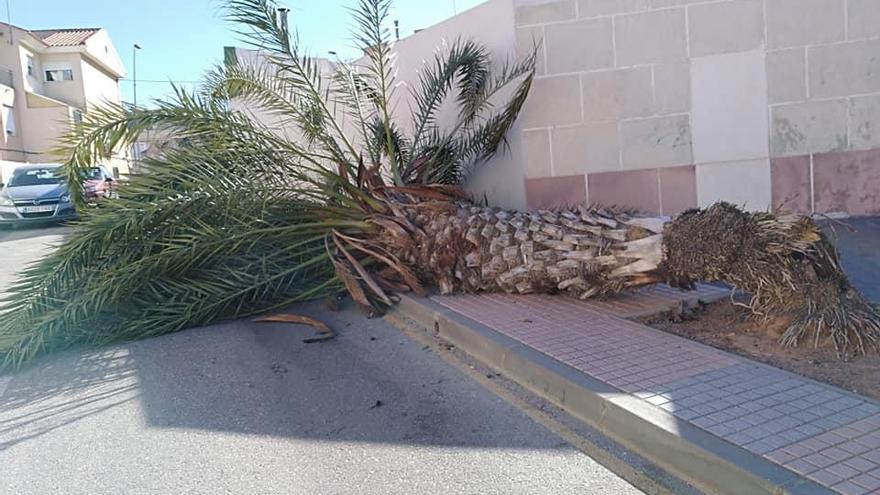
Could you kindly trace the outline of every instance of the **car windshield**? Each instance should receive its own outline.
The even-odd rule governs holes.
[[[57,168],[42,168],[40,169],[34,169],[18,170],[14,172],[8,184],[11,187],[23,186],[46,185],[57,184],[61,183],[63,179],[57,172]]]
[[[90,169],[87,173],[86,180],[103,180],[103,175],[101,170],[98,166]]]

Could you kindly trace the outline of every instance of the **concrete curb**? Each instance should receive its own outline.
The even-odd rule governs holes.
[[[835,492],[693,425],[682,421],[660,408],[589,376],[484,325],[461,315],[429,299],[403,295],[395,310],[398,316],[412,320],[427,329],[433,329],[441,338],[576,417],[677,476],[710,493],[727,494],[810,495],[831,494]]]

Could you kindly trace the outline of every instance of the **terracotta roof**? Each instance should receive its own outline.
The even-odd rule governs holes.
[[[77,28],[73,29],[35,30],[30,32],[40,39],[48,46],[74,46],[83,45],[85,41],[100,30],[99,28]]]

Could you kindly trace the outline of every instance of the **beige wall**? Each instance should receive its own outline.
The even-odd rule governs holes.
[[[40,57],[43,71],[64,68],[70,68],[73,72],[73,81],[45,81],[45,76],[43,72],[38,73],[43,80],[43,95],[79,108],[85,108],[86,99],[84,86],[83,67],[80,54],[76,53],[66,53],[64,54],[45,54]]]
[[[82,58],[81,63],[82,81],[85,106],[87,110],[99,104],[110,102],[115,103],[120,103],[120,92],[117,80],[98,65],[86,58]]]
[[[70,120],[69,107],[58,106],[28,109],[28,118],[22,120],[19,125],[22,138],[23,149],[35,152],[27,154],[25,161],[41,163],[58,161],[58,158],[51,154],[51,149],[55,144],[55,138],[64,132]]]
[[[580,203],[618,204],[652,213],[671,214],[724,199],[757,211],[777,207],[808,213],[880,214],[880,36],[880,0],[491,0],[396,43],[399,80],[398,121],[408,122],[407,85],[415,83],[417,71],[437,49],[459,37],[478,39],[489,46],[498,62],[511,53],[522,57],[539,44],[537,78],[520,118],[509,136],[510,153],[495,158],[474,175],[467,188],[490,203],[512,208],[547,207]]]
[[[115,73],[122,77],[126,77],[126,70],[122,61],[107,31],[102,29],[87,39],[85,45],[87,55],[104,66],[104,71]]]
[[[568,200],[622,204],[653,212],[672,213],[724,199],[757,210],[780,206],[802,212],[880,213],[880,132],[880,74],[880,1],[864,0],[516,0],[516,35],[520,46],[543,39],[541,73],[522,117],[527,201],[530,206],[551,206],[561,196]],[[572,182],[586,181],[574,191]]]

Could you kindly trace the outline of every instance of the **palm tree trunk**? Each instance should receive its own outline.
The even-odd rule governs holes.
[[[415,269],[422,279],[432,281],[443,294],[461,291],[499,291],[524,294],[538,292],[568,292],[581,298],[618,292],[626,288],[661,281],[658,269],[663,257],[662,244],[663,218],[639,218],[608,209],[521,212],[510,212],[493,208],[460,205],[444,211],[431,208],[413,208],[408,219],[419,228],[411,243],[396,247],[406,262]]]
[[[722,281],[749,294],[752,313],[767,317],[787,314],[792,322],[782,341],[790,346],[811,338],[816,345],[830,338],[839,353],[877,348],[880,337],[880,318],[875,308],[854,289],[841,269],[835,249],[810,217],[745,212],[724,202],[702,210],[690,210],[673,219],[637,216],[625,211],[603,208],[584,208],[522,213],[452,202],[433,201],[398,205],[399,221],[408,227],[409,235],[401,235],[398,229],[383,229],[377,241],[412,269],[420,279],[438,287],[441,293],[492,291],[524,294],[565,292],[581,298],[606,295],[662,281],[683,289],[692,288],[695,281]]]

